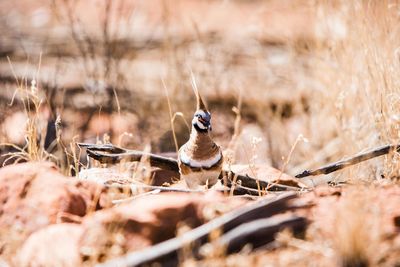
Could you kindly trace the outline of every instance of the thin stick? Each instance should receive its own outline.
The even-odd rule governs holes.
[[[117,147],[111,144],[99,145],[92,144],[78,143],[78,146],[87,149],[88,156],[101,162],[102,163],[117,163],[123,160],[140,161],[142,157],[148,157],[150,162],[151,166],[178,172],[179,170],[177,160],[172,158],[165,157],[158,155],[141,151],[131,150],[126,149]]]
[[[205,193],[209,190],[204,190],[198,189],[200,190],[185,189],[172,187],[156,186],[148,185],[124,184],[120,184],[116,183],[114,184],[110,181],[105,183],[105,186],[109,188],[129,188],[134,191],[145,191],[145,193],[156,191],[160,193],[166,192],[187,193]],[[259,196],[259,190],[251,188],[242,186],[237,184],[233,185],[232,183],[232,191],[231,196],[238,195]],[[269,191],[271,193],[275,193],[273,192],[279,193],[285,190],[287,188],[283,186],[281,190]],[[225,189],[218,189],[212,190],[217,192],[224,193],[228,190],[224,188]],[[135,196],[126,198],[121,201],[128,201],[132,199],[137,196],[140,196],[140,194]],[[299,191],[299,188],[294,188],[290,191]]]
[[[294,176],[297,178],[302,178],[310,176],[314,176],[324,174],[328,174],[336,171],[342,169],[346,168],[361,162],[390,153],[391,151],[395,151],[400,152],[400,145],[389,144],[376,148],[372,149],[368,151],[360,153],[346,159],[332,163],[322,167],[312,170],[305,170],[301,173]]]
[[[161,192],[171,192],[190,193],[203,193],[207,191],[203,190],[197,190],[185,189],[170,187],[159,186],[145,185],[138,185],[135,184],[131,185],[132,190],[149,190],[153,191],[157,190]]]
[[[300,217],[296,215],[288,215],[286,216],[275,216],[255,220],[242,224],[223,235],[213,244],[213,247],[217,249],[220,247],[226,248],[228,254],[240,251],[244,245],[251,244],[253,249],[254,249],[274,241],[276,233],[286,228],[292,229],[292,231],[296,233],[304,231],[307,225],[307,221],[304,217]]]
[[[125,266],[140,266],[152,263],[156,261],[161,261],[165,266],[167,262],[174,262],[176,266],[177,252],[181,249],[191,243],[203,244],[207,241],[209,234],[217,229],[221,229],[224,234],[244,223],[263,218],[269,217],[293,209],[290,200],[296,198],[296,194],[286,194],[272,198],[264,198],[256,202],[225,214],[179,236],[157,244],[139,251],[129,253],[119,258],[111,260],[101,264],[97,265],[98,267]]]
[[[190,75],[192,88],[195,94],[197,99],[199,98],[199,93],[195,78],[194,74],[191,68],[190,69]]]
[[[87,150],[88,155],[93,158],[103,163],[115,164],[123,160],[132,161],[140,161],[144,157],[148,157],[151,166],[158,167],[162,169],[174,171],[179,172],[178,163],[176,159],[169,158],[157,155],[140,151],[133,150],[129,150],[123,153],[112,154],[108,154],[103,152],[98,152],[90,150]]]
[[[273,182],[269,182],[245,175],[240,175],[236,174],[231,171],[222,169],[223,173],[226,178],[227,176],[227,183],[228,187],[233,187],[234,185],[235,189],[240,189],[248,191],[248,193],[257,193],[259,196],[261,192],[282,191],[295,191],[306,190],[301,188],[280,184]],[[233,182],[229,177],[231,172],[234,177]],[[265,190],[261,190],[262,187]]]

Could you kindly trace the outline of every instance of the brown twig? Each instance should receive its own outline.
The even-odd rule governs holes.
[[[251,221],[241,225],[221,236],[214,245],[218,247],[226,248],[226,253],[232,253],[240,251],[245,244],[251,244],[254,249],[273,241],[276,233],[283,229],[289,228],[293,230],[293,232],[303,232],[307,224],[307,220],[306,218],[294,215],[290,215],[286,216],[280,217],[275,216]]]
[[[117,147],[111,144],[99,145],[87,144],[79,143],[78,146],[82,147],[87,149],[88,156],[92,158],[97,160],[102,163],[106,163],[110,164],[117,163],[123,160],[132,161],[140,161],[144,157],[148,157],[151,166],[178,172],[179,170],[178,163],[176,159],[165,157],[150,153],[134,150],[130,150],[122,148]]]
[[[223,170],[224,177],[228,177],[227,180],[227,186],[231,186],[233,185],[239,189],[243,189],[243,190],[255,192],[259,195],[260,191],[267,191],[265,192],[274,191],[287,191],[285,190],[300,191],[301,188],[290,186],[285,185],[273,182],[268,182],[263,180],[257,179],[248,175],[239,175],[234,173],[230,170]],[[231,180],[232,179],[228,178],[233,176],[236,176],[236,182]],[[233,175],[230,176],[227,174],[231,172]]]
[[[208,241],[207,239],[211,232],[220,229],[224,234],[245,223],[264,218],[293,209],[289,202],[296,197],[296,194],[285,194],[272,199],[268,197],[239,209],[228,213],[183,234],[179,236],[142,250],[128,254],[120,258],[112,260],[98,266],[106,267],[111,266],[139,266],[160,261],[164,264],[170,263],[172,264],[177,263],[177,252],[190,243],[203,244]],[[194,255],[198,252],[198,246],[194,246]],[[272,235],[276,233],[275,230]]]
[[[136,189],[141,190],[145,192],[154,191],[158,190],[161,193],[166,192],[189,193],[206,193],[208,190],[197,190],[178,188],[163,186],[144,185],[140,185],[128,183],[124,183],[122,184],[117,182],[113,183],[113,181],[109,181],[105,183],[105,186],[109,188],[128,189]],[[232,186],[232,195],[239,196],[237,195],[259,196],[259,191],[255,189],[246,187],[240,185]],[[213,189],[213,191],[224,193],[230,189],[221,189]],[[274,192],[279,193],[279,191],[266,191],[270,193]],[[297,189],[292,191],[298,191]]]
[[[376,148],[372,149],[368,151],[360,153],[356,155],[340,161],[335,162],[319,168],[312,170],[306,170],[299,174],[295,175],[296,178],[302,178],[310,176],[314,176],[322,174],[328,174],[334,172],[338,170],[343,169],[361,162],[390,153],[392,151],[400,151],[400,145],[388,144],[390,145],[386,145]]]

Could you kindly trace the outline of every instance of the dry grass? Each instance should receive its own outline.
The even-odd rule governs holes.
[[[54,1],[53,10],[70,31],[72,54],[87,91],[95,89],[92,93],[96,109],[87,122],[101,110],[109,114],[126,112],[136,116],[135,131],[111,134],[119,143],[140,149],[151,143],[151,150],[157,152],[174,151],[188,136],[187,124],[195,107],[194,96],[190,87],[191,69],[198,80],[198,85],[213,112],[215,139],[228,150],[229,163],[236,163],[234,154],[241,154],[249,165],[270,162],[275,166],[292,174],[386,143],[399,143],[400,102],[399,49],[400,32],[399,5],[397,1],[294,1],[308,12],[313,21],[310,35],[269,39],[262,34],[253,34],[239,28],[229,35],[216,31],[215,37],[201,22],[181,14],[186,23],[182,34],[173,31],[179,20],[170,1],[162,1],[160,28],[161,34],[140,48],[146,52],[129,48],[129,53],[118,47],[118,41],[134,40],[141,34],[127,30],[135,18],[132,7],[123,15],[118,7],[127,3],[122,0],[104,2],[94,14],[101,14],[101,20],[77,19],[80,15],[79,5],[86,5],[79,1]],[[354,193],[339,205],[334,228],[335,235],[327,246],[312,239],[300,244],[293,238],[288,239],[290,250],[305,245],[308,251],[296,250],[294,256],[309,255],[316,257],[328,257],[341,266],[371,266],[377,262],[374,252],[380,233],[370,231],[377,228],[373,218],[379,217],[364,206],[363,194]],[[68,125],[75,139],[58,136],[59,151],[66,155],[53,158],[44,147],[45,128],[41,120],[42,106],[46,105],[37,92],[40,88],[39,77],[34,77],[31,87],[25,78],[17,78],[18,96],[28,117],[25,147],[9,155],[29,161],[54,159],[70,175],[78,170],[80,153],[75,146],[76,139],[83,139],[86,133],[72,123]],[[385,178],[397,181],[400,176],[399,153],[388,155],[333,174],[333,180],[350,182],[354,184],[366,184]],[[250,125],[256,125],[264,135],[261,139],[256,138],[253,144],[243,144],[242,130]],[[220,255],[209,260],[229,266],[239,266],[237,258],[250,257],[244,253],[227,258]],[[286,10],[288,4],[280,4],[278,0],[263,4],[255,1],[256,5]],[[265,144],[269,151],[256,161],[257,155],[256,148]],[[241,1],[221,4],[229,11],[236,11],[235,5],[241,7]],[[131,92],[128,101],[118,96],[118,89],[127,89]],[[95,99],[97,93],[108,100],[98,105]],[[308,139],[308,143],[296,141],[301,134]],[[316,178],[310,185],[326,182],[323,178]],[[262,16],[252,13],[248,15],[257,22]],[[89,140],[100,138],[98,133],[91,132]],[[286,28],[285,19],[280,19],[281,29]],[[61,119],[67,111],[61,106]],[[140,179],[149,179],[147,172]],[[290,253],[281,252],[283,256],[290,257]],[[97,42],[102,49],[94,49]],[[280,262],[285,266],[290,260]],[[372,217],[366,224],[365,217]],[[252,258],[255,264],[263,264]],[[187,260],[186,265],[195,264]],[[323,253],[325,247],[329,255]]]
[[[397,31],[398,19],[396,14],[397,4],[392,4],[388,1],[365,2],[360,1],[349,3],[343,3],[335,7],[320,5],[321,15],[329,19],[331,13],[345,21],[347,32],[345,39],[331,42],[317,50],[314,62],[314,74],[320,85],[321,91],[315,91],[315,98],[320,99],[311,107],[316,110],[310,129],[320,135],[321,126],[316,125],[323,121],[324,128],[332,128],[340,139],[339,150],[341,155],[347,155],[384,143],[399,143],[397,115],[399,111],[397,85],[399,81],[396,73],[399,66],[399,60],[397,55],[399,31]],[[375,170],[380,169],[385,177],[398,177],[398,161],[396,155],[392,155],[384,161],[373,161],[365,164],[349,177],[356,179],[371,180],[379,178]],[[315,140],[311,135],[310,140]]]
[[[39,87],[37,83],[37,79],[40,73],[41,60],[40,59],[36,75],[30,82],[30,86],[28,86],[28,81],[26,78],[19,80],[14,73],[14,75],[17,88],[14,93],[14,95],[10,105],[12,105],[15,97],[19,97],[27,117],[25,128],[25,136],[24,136],[26,143],[24,147],[19,147],[15,144],[11,144],[5,143],[0,145],[14,147],[18,152],[12,152],[4,155],[6,158],[4,162],[4,166],[9,161],[19,162],[20,161],[42,161],[56,159],[54,156],[47,152],[45,148],[46,130],[46,121],[43,117],[41,110],[43,100],[42,95],[39,91]],[[11,61],[8,59],[11,68],[13,68]]]

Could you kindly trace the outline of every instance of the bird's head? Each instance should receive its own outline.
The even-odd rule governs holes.
[[[197,131],[200,132],[207,132],[212,130],[211,125],[211,115],[207,110],[199,109],[195,112],[192,122],[192,124]]]
[[[197,131],[206,133],[212,130],[211,125],[211,115],[197,90],[196,89],[197,107],[197,111],[195,112],[193,117],[192,124]]]

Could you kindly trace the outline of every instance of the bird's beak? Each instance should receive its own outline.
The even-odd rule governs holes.
[[[206,120],[202,118],[197,119],[205,126],[207,127],[207,129],[211,131],[212,129],[211,124],[209,120]]]

